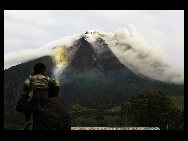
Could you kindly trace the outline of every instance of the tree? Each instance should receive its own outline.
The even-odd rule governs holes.
[[[101,114],[100,114],[96,116],[95,120],[97,123],[97,125],[102,127],[104,123],[103,120],[104,122],[104,116]]]
[[[176,107],[174,103],[164,92],[160,91],[156,91],[147,90],[143,91],[139,94],[135,96],[133,96],[130,100],[130,105],[128,109],[128,118],[131,119],[131,124],[136,127],[158,127],[162,130],[166,130],[168,126],[168,130],[178,130],[183,128],[183,126],[182,111]]]
[[[121,111],[120,109],[119,115],[121,119],[120,124],[121,126],[125,126],[130,127],[131,125],[130,126],[130,121],[129,116],[130,118],[129,113],[130,104],[128,103],[123,104],[121,106]]]

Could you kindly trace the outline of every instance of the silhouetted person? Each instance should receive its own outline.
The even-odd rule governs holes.
[[[24,106],[24,111],[26,111],[28,113],[33,114],[33,130],[71,130],[71,118],[69,113],[67,109],[61,105],[58,101],[59,92],[60,88],[59,82],[55,80],[53,80],[49,83],[49,87],[48,100],[44,101],[38,102],[33,103],[33,102],[22,101],[22,106]]]
[[[37,102],[44,101],[48,99],[48,95],[49,83],[51,80],[48,76],[45,76],[46,72],[46,66],[42,63],[36,63],[34,67],[34,75],[29,75],[29,76],[24,83],[23,86],[24,91],[26,95],[28,95],[27,101],[30,102]],[[26,123],[24,129],[25,130],[27,130],[28,129],[30,124],[31,124],[30,119],[30,115],[29,113],[25,113],[25,117]]]

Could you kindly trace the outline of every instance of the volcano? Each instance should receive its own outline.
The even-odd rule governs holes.
[[[100,108],[104,109],[107,107],[112,107],[116,105],[119,105],[124,102],[131,97],[137,94],[146,89],[164,91],[170,95],[184,95],[183,86],[170,83],[165,83],[161,81],[155,80],[142,75],[138,75],[132,72],[128,67],[121,63],[105,42],[102,38],[98,38],[94,44],[98,47],[94,47],[83,37],[76,41],[74,46],[70,47],[73,49],[77,48],[68,65],[60,76],[59,80],[61,85],[61,89],[60,91],[62,95],[60,96],[62,103],[68,106],[73,105],[77,103],[87,107],[92,108]],[[129,45],[128,48],[132,48]]]
[[[66,49],[61,50],[58,57],[47,56],[43,57],[23,63],[5,70],[4,71],[4,112],[6,121],[6,125],[15,124],[20,125],[23,120],[19,121],[22,117],[15,111],[15,106],[19,97],[22,92],[22,85],[28,76],[32,75],[33,67],[36,63],[41,62],[45,64],[47,68],[47,75],[51,78],[53,78],[53,71],[56,67],[57,63],[60,61],[60,65],[64,65],[62,73],[59,76],[60,88],[60,92],[59,101],[65,106],[69,109],[72,106],[79,105],[86,108],[87,114],[96,113],[91,110],[95,110],[101,113],[108,109],[119,106],[133,96],[138,94],[142,91],[148,89],[162,91],[166,92],[168,95],[177,96],[184,96],[184,85],[179,85],[171,83],[167,83],[149,78],[145,76],[136,74],[131,71],[127,66],[121,63],[102,38],[98,38],[95,42],[95,48],[83,35],[79,40],[75,41],[74,45]],[[75,118],[73,114],[73,119],[80,116],[78,112]],[[127,50],[131,48],[131,46],[127,46]]]

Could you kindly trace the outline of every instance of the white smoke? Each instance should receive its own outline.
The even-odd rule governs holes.
[[[173,68],[164,60],[164,54],[161,50],[157,48],[153,48],[149,46],[142,35],[140,34],[132,27],[132,32],[130,33],[128,29],[125,28],[114,31],[114,33],[106,33],[99,30],[90,30],[86,32],[89,34],[86,34],[87,39],[94,47],[98,47],[95,44],[96,39],[100,37],[105,40],[105,41],[108,45],[108,46],[120,61],[122,63],[126,66],[130,68],[133,72],[147,76],[153,79],[162,81],[166,82],[170,82],[179,84],[184,83],[184,71],[183,69],[179,69]]]
[[[58,81],[59,81],[60,77],[60,76],[63,72],[63,71],[65,68],[58,64],[56,64],[56,66],[53,71],[52,79],[54,79]]]
[[[76,34],[74,35],[65,37],[61,39],[50,42],[41,47],[37,49],[31,50],[25,50],[16,52],[12,52],[4,53],[4,70],[10,68],[12,66],[14,66],[31,60],[42,57],[42,56],[53,55],[56,50],[53,50],[54,47],[59,46],[63,46],[70,47],[74,42],[74,41],[79,39],[82,34]]]

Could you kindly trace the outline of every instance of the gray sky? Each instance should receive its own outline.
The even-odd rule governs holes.
[[[13,52],[18,55],[20,51],[29,50],[34,50],[43,46],[48,43],[62,38],[67,36],[71,36],[75,34],[84,33],[88,30],[94,29],[92,30],[98,29],[104,32],[113,32],[119,28],[126,28],[130,30],[130,32],[133,26],[137,31],[146,41],[148,45],[152,48],[156,48],[163,52],[166,61],[174,67],[177,68],[184,68],[184,10],[38,10],[4,10],[4,55],[7,56]],[[4,63],[6,62],[7,57]]]

